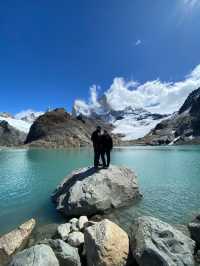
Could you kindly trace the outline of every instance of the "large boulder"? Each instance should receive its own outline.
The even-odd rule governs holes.
[[[48,245],[40,244],[42,245],[37,245],[23,251],[14,256],[9,266],[59,266],[59,263],[52,249]]]
[[[194,250],[194,241],[188,237],[178,230],[174,228],[170,225],[155,218],[151,217],[144,216],[137,219],[134,223],[131,230],[130,238],[132,254],[140,266],[187,266],[193,266],[194,264],[193,256]]]
[[[53,250],[59,262],[60,266],[81,266],[80,257],[78,251],[78,249],[73,247],[66,243],[62,240],[58,239],[53,240],[51,239],[47,239],[49,240],[44,240],[40,243],[43,244],[45,244],[50,246]]]
[[[129,253],[129,239],[127,233],[124,231],[117,225],[106,219],[101,222],[97,223],[93,226],[89,227],[85,230],[85,246],[87,258],[87,266],[123,266],[127,265],[128,261]]]
[[[6,264],[12,254],[13,255],[16,251],[17,251],[24,248],[34,228],[36,223],[34,219],[31,219],[19,226],[20,227],[0,237],[0,265]]]
[[[199,249],[200,247],[200,215],[198,215],[190,224],[189,222],[188,228],[190,232],[191,236],[191,237],[196,243]]]
[[[128,203],[132,202],[137,199],[142,195],[140,194],[136,176],[133,171],[127,168],[112,165],[107,169],[102,169],[98,171],[92,167],[84,168],[73,172],[63,180],[63,181],[56,190],[53,195],[53,199],[56,204],[57,210],[61,212],[67,216],[77,216],[86,215],[90,216],[98,213],[102,213],[110,209],[116,208],[127,205]]]

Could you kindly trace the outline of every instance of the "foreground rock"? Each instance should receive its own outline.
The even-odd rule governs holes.
[[[188,228],[190,232],[191,236],[191,237],[196,243],[199,249],[200,247],[200,215],[198,215],[190,224],[189,222]]]
[[[34,219],[31,219],[29,220],[20,226],[16,229],[12,231],[7,234],[2,236],[0,239],[0,265],[2,265],[6,263],[11,255],[12,255],[17,251],[24,248],[34,228],[36,223]]]
[[[112,165],[109,169],[102,169],[97,171],[93,168],[84,168],[73,172],[67,177],[63,181],[60,185],[56,190],[53,196],[53,199],[56,204],[57,209],[67,216],[78,216],[85,215],[90,216],[98,213],[102,213],[110,209],[121,207],[126,205],[134,200],[140,198],[141,194],[140,194],[136,176],[133,171],[129,169]]]
[[[79,256],[78,249],[73,247],[61,240],[57,239],[56,240],[48,239],[50,240],[45,240],[40,244],[46,244],[50,246],[53,250],[59,262],[60,266],[81,266],[80,258]]]
[[[128,258],[129,254],[129,241],[128,236],[125,231],[124,231],[118,226],[110,221],[106,219],[101,222],[97,223],[93,226],[89,227],[85,230],[85,245],[87,257],[87,266],[123,266],[127,265]]]
[[[42,245],[37,245],[23,251],[14,256],[9,266],[59,266],[59,263],[52,249],[47,245],[41,244]]]
[[[139,217],[135,222],[132,228],[131,235],[131,247],[132,253],[139,265],[144,266],[183,266],[194,266],[193,252],[194,254],[194,241],[185,235],[168,224],[161,221],[155,218],[151,217]]]

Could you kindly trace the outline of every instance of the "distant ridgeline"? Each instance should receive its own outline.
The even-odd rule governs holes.
[[[82,114],[80,108],[78,111],[74,105],[72,114],[66,112],[64,108],[59,108],[45,113],[37,117],[32,115],[27,119],[17,119],[6,113],[0,113],[0,146],[13,146],[26,145],[36,147],[51,147],[55,148],[70,147],[78,147],[91,145],[90,137],[93,130],[99,125],[113,133],[114,143],[118,145],[122,144],[130,145],[134,144],[149,145],[184,144],[195,144],[200,143],[200,87],[189,95],[179,111],[169,116],[157,114],[153,114],[141,108],[134,109],[129,107],[119,111],[110,110],[110,112],[98,114],[94,113],[86,114]],[[128,129],[128,136],[126,130],[130,123],[137,126]],[[142,139],[137,135],[138,131],[143,133]]]

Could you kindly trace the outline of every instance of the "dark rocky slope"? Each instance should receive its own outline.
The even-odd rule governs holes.
[[[9,125],[10,124],[6,121],[2,120],[1,122],[0,120],[0,146],[6,146],[10,147],[11,146],[15,146],[22,145],[24,142],[26,138],[26,134]]]
[[[90,140],[91,134],[98,124],[109,131],[112,131],[112,126],[103,122],[102,120],[97,120],[83,117],[83,116],[74,117],[67,113],[64,108],[60,108],[46,113],[38,118],[36,120],[31,127],[28,135],[26,140],[26,144],[33,146],[37,146],[57,148],[68,147],[75,147],[86,146],[91,144]]]
[[[189,144],[193,144],[200,143],[200,88],[190,93],[190,94],[178,112],[173,115],[168,119],[164,120],[160,123],[148,134],[143,138],[137,141],[142,144],[146,144],[159,145],[172,143],[173,144],[185,144],[185,143]]]

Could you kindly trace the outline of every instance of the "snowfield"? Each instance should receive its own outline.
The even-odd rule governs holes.
[[[136,139],[144,137],[147,134],[159,123],[164,119],[155,120],[148,118],[150,119],[146,119],[139,121],[135,120],[135,117],[131,116],[125,118],[124,119],[115,121],[113,124],[115,128],[112,133],[117,134],[121,134],[126,135],[121,139],[126,141],[131,140],[136,140]]]
[[[30,128],[32,124],[32,123],[24,121],[19,119],[8,117],[6,117],[0,116],[0,121],[2,121],[3,120],[8,122],[9,124],[10,125],[15,128],[19,130],[20,131],[25,132],[23,133],[28,133]]]

